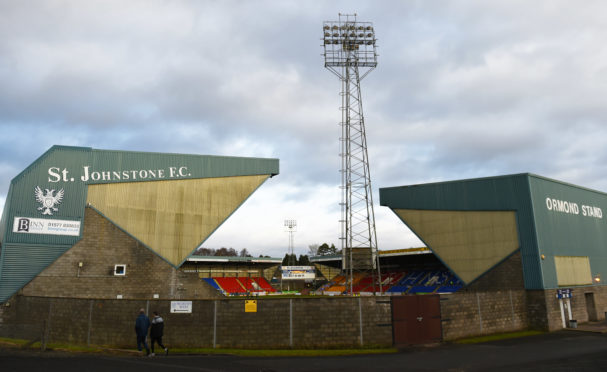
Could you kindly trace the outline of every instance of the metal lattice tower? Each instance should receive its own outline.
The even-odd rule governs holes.
[[[371,22],[358,22],[355,14],[340,14],[339,21],[324,21],[323,26],[323,42],[325,67],[339,78],[341,82],[342,113],[341,128],[341,187],[342,191],[341,202],[341,228],[342,268],[346,274],[346,288],[351,293],[358,273],[371,271],[373,275],[373,283],[379,284],[378,290],[382,292],[380,277],[381,273],[379,263],[370,173],[360,85],[361,80],[377,66],[377,49],[374,29]]]
[[[291,220],[284,220],[284,225],[286,230],[289,234],[289,240],[288,253],[289,257],[287,261],[287,266],[291,266],[295,265],[294,248],[294,233],[296,230],[297,224],[296,220],[295,220],[289,219]]]

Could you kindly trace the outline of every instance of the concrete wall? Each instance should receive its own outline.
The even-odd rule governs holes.
[[[258,299],[257,312],[246,313],[243,299],[210,300],[193,300],[192,314],[170,314],[170,300],[135,300],[79,299],[14,296],[4,308],[0,325],[0,337],[29,338],[45,333],[47,342],[67,342],[77,344],[88,344],[135,348],[134,322],[140,308],[159,312],[165,320],[165,344],[169,347],[282,348],[294,348],[382,346],[387,347],[392,346],[392,329],[390,325],[390,303],[388,298],[361,297],[341,298],[313,298],[291,299],[266,298]],[[25,330],[34,330],[33,334],[19,334]]]

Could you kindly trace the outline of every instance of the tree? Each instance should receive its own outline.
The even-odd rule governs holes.
[[[284,266],[292,266],[297,265],[297,259],[295,254],[290,255],[290,254],[287,253],[283,259],[282,264]]]
[[[215,256],[233,256],[231,257],[238,256],[238,255],[235,249],[233,248],[228,248],[222,247],[216,251]]]
[[[308,252],[309,256],[316,256],[319,248],[319,244],[313,244],[308,246]]]
[[[215,249],[201,247],[196,250],[195,255],[204,256],[214,256],[216,252]]]
[[[330,247],[327,243],[324,243],[318,247],[318,249],[317,254],[320,256],[328,255],[332,255],[337,254],[337,250],[333,243]]]
[[[301,266],[310,266],[311,264],[311,263],[308,256],[306,255],[300,255],[299,257],[298,264]]]
[[[252,257],[251,254],[249,254],[248,250],[245,248],[244,248],[240,251],[239,256],[240,257]]]

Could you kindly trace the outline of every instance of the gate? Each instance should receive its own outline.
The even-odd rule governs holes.
[[[397,296],[391,297],[391,301],[393,333],[393,345],[398,346],[439,342],[442,340],[442,332],[440,308],[440,295],[411,295],[409,296]]]

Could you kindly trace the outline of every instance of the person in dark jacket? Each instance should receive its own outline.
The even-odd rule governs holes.
[[[147,335],[150,324],[149,318],[145,314],[145,309],[141,308],[138,316],[135,323],[135,330],[137,338],[137,347],[139,351],[142,351],[142,344],[146,350],[146,355],[150,356],[150,351],[146,339]]]
[[[168,349],[163,345],[162,340],[164,328],[164,323],[163,318],[159,316],[158,312],[153,312],[154,315],[151,322],[151,329],[150,331],[152,356],[155,355],[154,350],[154,345],[156,341],[159,346],[163,348],[165,352],[165,355],[168,355]]]

